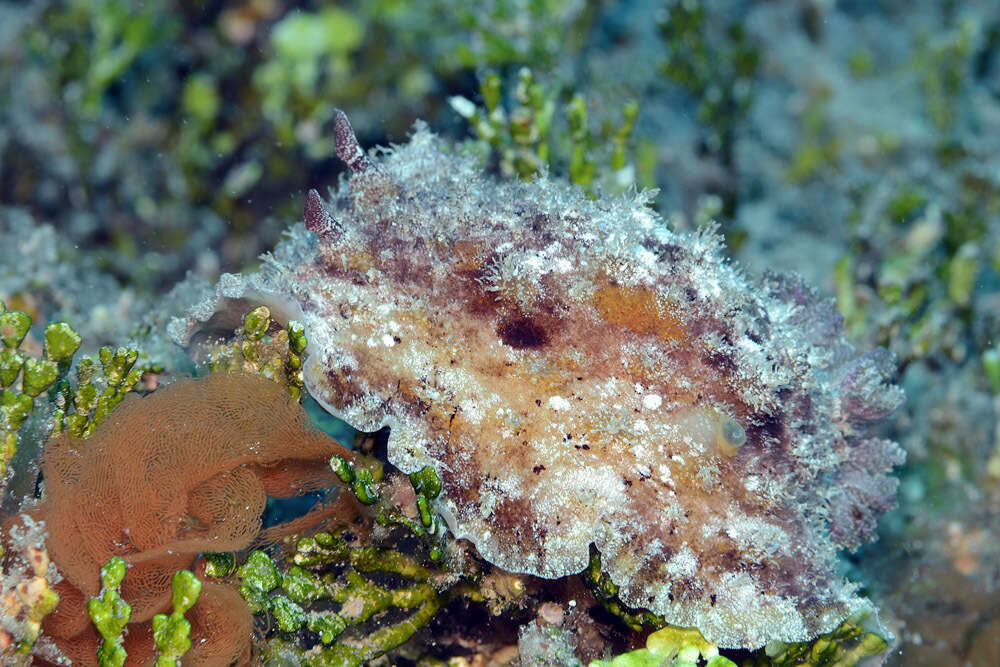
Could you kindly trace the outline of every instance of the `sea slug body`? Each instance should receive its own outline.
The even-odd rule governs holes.
[[[837,572],[836,553],[873,537],[876,517],[893,506],[896,482],[887,473],[904,458],[896,443],[866,436],[866,423],[882,418],[901,403],[902,392],[886,380],[892,366],[884,351],[858,355],[846,341],[834,307],[794,278],[771,275],[753,281],[724,259],[715,232],[675,233],[648,207],[646,194],[593,200],[564,182],[543,176],[529,183],[497,181],[482,174],[478,164],[418,125],[408,144],[366,155],[342,114],[337,121],[337,149],[353,172],[327,200],[310,191],[303,225],[294,226],[257,273],[224,276],[215,290],[169,329],[177,342],[190,345],[197,334],[234,328],[235,315],[261,302],[280,318],[301,320],[310,341],[304,372],[306,389],[328,410],[364,432],[390,426],[388,459],[407,473],[432,465],[444,484],[437,506],[457,537],[471,540],[483,558],[507,570],[554,578],[583,571],[593,543],[625,603],[661,614],[672,624],[698,627],[709,641],[723,647],[758,648],[770,640],[801,641],[830,630],[865,602]]]

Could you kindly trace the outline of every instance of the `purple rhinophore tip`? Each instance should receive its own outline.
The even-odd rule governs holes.
[[[308,191],[304,214],[304,218],[305,224],[308,230],[313,232],[321,238],[330,238],[335,232],[340,231],[340,225],[326,210],[319,194],[314,188]]]
[[[347,164],[353,174],[366,171],[372,167],[372,163],[365,154],[358,142],[356,136],[346,115],[343,111],[336,109],[334,119],[335,150],[339,158]]]

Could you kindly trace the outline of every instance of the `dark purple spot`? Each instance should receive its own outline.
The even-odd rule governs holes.
[[[502,341],[507,345],[516,349],[538,349],[545,345],[548,341],[547,333],[543,328],[529,318],[521,318],[504,320],[497,326],[497,332]]]

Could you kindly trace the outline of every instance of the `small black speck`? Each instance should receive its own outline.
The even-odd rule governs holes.
[[[590,446],[586,444],[582,445],[581,444],[581,448],[585,450],[589,450],[590,448]]]
[[[571,433],[567,433],[565,437],[566,440],[570,440],[572,439],[572,435]]]
[[[540,399],[536,399],[535,402],[537,406],[541,406],[541,401]]]
[[[538,474],[542,471],[546,469],[544,465],[537,465],[533,467],[533,473]]]
[[[631,487],[633,483],[632,482],[631,480],[625,479],[623,480],[626,487]]]
[[[711,606],[715,606],[716,602],[716,596],[715,594],[711,594],[710,596],[710,600]]]
[[[674,599],[674,597],[672,593],[668,593],[668,599],[671,601],[675,600]]]

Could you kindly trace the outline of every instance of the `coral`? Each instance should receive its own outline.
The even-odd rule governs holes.
[[[840,316],[799,280],[771,275],[752,281],[723,259],[719,240],[709,229],[690,236],[669,231],[640,196],[590,201],[577,189],[543,176],[530,183],[496,182],[421,127],[405,145],[368,157],[342,114],[336,127],[337,152],[354,173],[328,204],[311,191],[304,220],[255,274],[223,276],[216,290],[169,330],[184,345],[200,327],[205,334],[247,300],[265,304],[279,320],[300,320],[311,343],[303,364],[304,384],[317,402],[361,431],[389,426],[388,459],[405,473],[433,467],[443,486],[434,504],[457,538],[468,538],[486,560],[506,570],[556,578],[584,570],[594,543],[623,603],[661,615],[667,623],[695,627],[718,646],[756,648],[771,640],[802,641],[834,628],[864,603],[838,573],[835,550],[870,536],[870,519],[893,503],[895,483],[885,474],[903,458],[894,442],[866,437],[864,423],[839,420],[837,405],[863,417],[858,402],[885,380],[854,371],[857,353],[843,337]],[[901,398],[896,392],[870,412],[885,413]]]
[[[2,553],[3,574],[0,580],[0,663],[7,665],[28,665],[31,661],[30,654],[52,657],[58,652],[47,637],[39,637],[43,619],[58,605],[59,597],[53,587],[62,577],[50,561],[45,545],[45,532],[43,523],[27,519],[22,526],[12,526],[4,537],[5,548]]]
[[[334,453],[350,461],[355,455],[309,425],[308,417],[280,384],[252,375],[218,373],[203,378],[175,382],[142,399],[131,395],[84,441],[63,432],[46,445],[43,464],[45,487],[43,499],[28,511],[32,517],[46,521],[48,550],[65,578],[57,587],[64,602],[46,619],[45,630],[68,656],[82,664],[93,664],[98,639],[87,621],[84,600],[99,593],[98,568],[114,555],[130,566],[119,595],[133,608],[124,647],[130,656],[153,655],[154,639],[146,624],[171,605],[171,577],[179,570],[191,567],[200,552],[241,550],[258,541],[272,541],[284,535],[289,523],[260,532],[265,496],[290,497],[332,486],[337,481],[327,462]],[[200,603],[191,610],[191,636],[200,639],[187,657],[194,664],[228,664],[249,650],[249,617],[240,598],[220,584],[205,585]],[[331,512],[325,506],[291,523],[293,529],[315,524]],[[346,493],[339,506],[354,499]]]
[[[523,626],[519,632],[518,649],[520,664],[524,667],[558,665],[565,667],[582,667],[582,663],[575,656],[575,644],[574,639],[570,633],[557,626],[544,624],[536,620]]]

